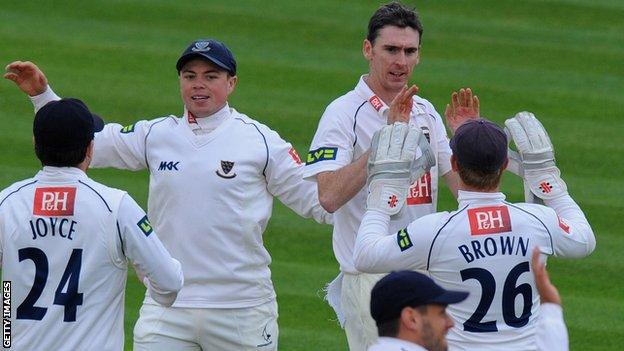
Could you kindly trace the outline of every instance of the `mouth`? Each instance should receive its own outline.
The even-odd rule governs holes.
[[[402,78],[406,77],[406,73],[402,72],[389,72],[389,74],[393,77],[397,79],[404,79]]]
[[[190,98],[195,101],[203,100],[206,100],[210,97],[203,95],[195,95]]]

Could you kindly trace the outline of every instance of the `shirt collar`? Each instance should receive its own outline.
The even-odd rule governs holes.
[[[80,169],[75,167],[62,167],[44,166],[42,170],[37,173],[36,178],[37,178],[43,181],[56,181],[79,180],[84,180],[88,179],[87,174]]]
[[[191,114],[185,106],[183,118],[186,123],[195,134],[203,134],[208,133],[212,131],[221,125],[231,114],[231,110],[227,101],[226,104],[219,110],[211,115],[204,117],[196,117]]]
[[[377,96],[367,84],[364,79],[364,78],[368,76],[367,74],[361,76],[356,86],[355,91],[360,97],[368,102],[378,114],[380,118],[386,119],[389,111],[389,107],[382,99]],[[412,116],[417,115],[426,114],[426,112],[418,105],[414,101],[411,114]]]
[[[473,204],[477,204],[498,203],[503,202],[506,198],[504,194],[500,192],[489,193],[485,192],[477,192],[458,190],[458,195],[457,199],[460,207],[467,205]]]
[[[426,351],[426,349],[419,345],[408,341],[396,338],[390,337],[378,337],[378,343],[386,347],[393,347],[392,350],[411,351]],[[389,349],[388,348],[383,349]]]

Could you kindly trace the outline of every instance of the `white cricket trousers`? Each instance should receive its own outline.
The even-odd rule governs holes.
[[[375,321],[372,319],[370,311],[370,303],[371,291],[376,282],[387,274],[354,274],[344,273],[341,297],[341,305],[345,318],[345,324],[344,326],[350,351],[366,351],[370,345],[374,344],[378,338],[378,332]]]
[[[134,329],[134,351],[141,351],[244,351],[248,350],[261,351],[276,351],[278,342],[277,307],[276,300],[254,307],[230,309],[202,308],[187,308],[167,307],[144,304],[141,309],[139,318]]]

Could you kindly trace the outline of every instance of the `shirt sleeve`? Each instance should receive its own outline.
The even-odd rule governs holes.
[[[545,201],[550,213],[546,217],[546,224],[550,229],[553,241],[554,253],[555,256],[574,258],[580,258],[585,257],[592,253],[596,245],[596,240],[592,229],[583,212],[573,199],[568,194],[554,199]]]
[[[350,123],[351,119],[338,109],[336,103],[332,103],[327,108],[320,120],[316,133],[311,144],[310,149],[305,158],[305,165],[303,174],[306,179],[314,181],[318,173],[337,170],[353,162],[354,147],[356,138],[352,123]]]
[[[110,123],[105,125],[103,130],[95,134],[94,155],[90,167],[95,168],[113,167],[118,169],[137,170],[148,168],[145,152],[145,140],[153,123],[162,120],[162,118],[151,121],[147,121],[143,120],[131,125],[125,126],[115,123]],[[61,100],[48,84],[45,91],[41,94],[30,98],[34,106],[36,112],[46,104],[52,101]]]
[[[559,351],[567,351],[569,348],[569,343],[567,330],[563,316],[563,312],[561,306],[551,303],[545,303],[540,306],[540,314],[538,318],[538,323],[536,329],[536,342],[538,350]]]
[[[437,163],[440,176],[443,176],[452,170],[450,162],[450,158],[452,154],[449,144],[449,140],[443,120],[443,119],[430,102],[425,100],[428,111],[435,118],[434,125],[436,130],[434,134],[435,140],[431,141],[436,144],[437,152]]]
[[[396,233],[388,233],[390,218],[387,214],[372,210],[367,210],[363,218],[356,239],[354,254],[355,267],[359,271],[367,273],[383,273],[400,269],[423,270],[427,268],[427,260],[428,252],[434,237],[434,228],[436,228],[436,216],[430,216],[422,217],[412,222],[405,228]]]
[[[296,151],[291,144],[285,141],[274,131],[268,130],[266,134],[266,140],[269,152],[268,164],[265,172],[267,183],[267,188],[270,193],[275,196],[284,204],[301,216],[307,218],[311,218],[320,223],[333,224],[332,215],[322,208],[318,199],[317,187],[315,183],[304,179],[303,176],[303,165]]]
[[[111,167],[120,169],[135,170],[144,169],[148,167],[146,156],[146,139],[153,124],[164,119],[161,118],[150,121],[142,120],[131,125],[125,126],[115,123],[110,123],[106,124],[103,130],[95,134],[94,155],[90,167],[97,168]]]
[[[152,298],[159,303],[166,306],[172,305],[175,300],[177,293],[182,287],[184,280],[180,263],[172,257],[162,244],[151,226],[145,213],[127,193],[120,203],[118,222],[118,233],[122,244],[121,246],[126,257],[133,263],[140,274],[145,276],[144,281]]]

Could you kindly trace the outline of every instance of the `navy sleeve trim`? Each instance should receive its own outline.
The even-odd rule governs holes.
[[[368,101],[364,101],[357,109],[354,115],[354,117],[353,132],[355,137],[354,141],[353,146],[355,146],[357,142],[357,134],[355,130],[356,130],[357,121],[357,117],[360,110],[366,103]]]
[[[421,106],[426,112],[427,106],[424,104],[419,102],[415,103],[419,106]],[[430,113],[426,113],[435,120],[436,120],[436,119],[435,115],[434,115]]]
[[[94,189],[90,186],[84,182],[80,180],[78,182],[84,185],[90,189],[96,194],[98,195],[105,205],[110,213],[112,213],[112,211],[108,204],[100,194]]]
[[[173,120],[177,123],[176,119],[172,117],[168,116],[169,117],[164,117],[159,121],[155,122],[149,127],[148,131],[145,136],[144,141],[145,148],[144,155],[144,157],[145,161],[148,171],[150,167],[147,156],[147,139],[151,132],[153,127],[157,124],[158,124],[165,121],[170,118],[173,118]]]
[[[256,124],[250,122],[246,122],[242,119],[238,117],[233,118],[240,121],[244,124],[248,125],[252,125],[258,132],[262,137],[265,146],[266,152],[266,159],[264,167],[262,172],[263,176],[267,177],[266,176],[265,172],[268,165],[269,159],[269,151],[268,144],[264,135],[260,130]]]
[[[549,236],[551,247],[551,255],[554,255],[554,247],[552,235],[548,228],[543,221],[534,214],[515,205],[511,203],[504,201],[504,203],[511,207],[512,207],[521,211],[528,214],[538,220],[546,230]]]
[[[0,201],[0,206],[2,206],[2,205],[5,201],[7,199],[12,195],[18,192],[22,189],[33,184],[37,182],[37,180],[35,180],[31,182],[23,185],[19,187],[19,188],[8,194],[5,198]]]
[[[434,237],[434,238],[430,246],[429,252],[428,254],[426,270],[429,270],[432,251],[434,244],[441,232],[450,222],[450,221],[462,212],[469,206],[467,204],[465,207],[458,211],[453,215],[449,217],[449,218],[446,222],[438,231]]]
[[[126,256],[124,248],[124,242],[121,235],[121,232],[118,221],[117,223],[116,221],[117,232],[121,245],[122,254],[125,256]]]

